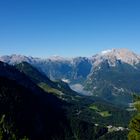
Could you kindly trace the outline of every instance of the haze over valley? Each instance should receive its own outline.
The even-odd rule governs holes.
[[[0,140],[140,140],[140,1],[136,0],[1,0],[0,3]]]

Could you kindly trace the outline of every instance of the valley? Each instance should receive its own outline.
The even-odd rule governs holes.
[[[37,140],[41,138],[43,140],[49,139],[50,140],[108,140],[126,140],[129,130],[129,121],[136,112],[136,110],[128,106],[132,101],[133,92],[139,96],[140,90],[139,86],[140,76],[140,71],[139,67],[140,61],[140,57],[127,49],[118,50],[114,50],[100,53],[102,54],[95,55],[91,58],[82,58],[82,57],[70,59],[58,58],[49,58],[45,60],[38,58],[28,57],[16,55],[8,56],[1,56],[0,59],[0,81],[0,132],[3,139],[15,137],[13,140],[26,138],[30,140]]]
[[[127,49],[113,49],[111,50],[107,50],[88,58],[88,57],[65,58],[56,56],[45,59],[29,57],[25,56],[18,55],[4,56],[0,56],[0,60],[11,65],[18,64],[22,62],[26,62],[30,64],[37,69],[41,73],[49,78],[53,81],[61,80],[69,84],[74,91],[80,92],[84,94],[92,95],[103,99],[114,104],[124,106],[128,106],[128,104],[132,102],[132,93],[140,94],[140,85],[139,87],[140,79],[140,56],[131,51]]]

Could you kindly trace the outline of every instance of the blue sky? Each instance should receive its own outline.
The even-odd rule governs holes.
[[[127,48],[132,50],[140,54],[140,4],[139,0],[1,0],[0,3],[0,55],[11,54],[19,54],[36,56],[43,57],[47,57],[53,55],[58,55],[71,57],[72,56],[90,56],[103,50],[114,48]]]

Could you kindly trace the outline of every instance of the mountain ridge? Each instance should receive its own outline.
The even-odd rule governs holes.
[[[80,57],[69,57],[53,56],[45,58],[33,57],[32,56],[18,55],[17,54],[7,55],[0,56],[0,61],[2,61],[9,64],[17,64],[23,62],[23,61],[26,62],[33,64],[39,62],[44,63],[49,61],[58,62],[66,62],[70,64],[68,65],[73,65],[75,61],[75,60],[82,59],[87,59],[87,60],[92,62],[93,63],[98,59],[114,59],[119,60],[126,63],[133,65],[134,65],[140,62],[140,55],[137,54],[130,50],[125,48],[121,48],[117,49],[113,48],[114,49],[105,50],[99,53],[95,54],[90,57],[78,56]]]
[[[78,84],[84,85],[84,90],[86,89],[89,93],[89,90],[92,94],[92,95],[101,97],[113,102],[119,101],[120,97],[122,99],[124,99],[120,102],[125,104],[129,102],[130,103],[132,99],[132,92],[140,93],[140,89],[138,84],[140,81],[140,56],[133,52],[127,49],[122,48],[120,49],[113,49],[104,51],[91,57],[78,57],[69,59],[61,58],[63,57],[54,56],[54,58],[43,59],[23,56],[18,55],[8,56],[4,56],[0,57],[0,60],[8,63],[14,65],[23,62],[23,60],[38,69],[38,71],[44,74],[49,78],[52,80],[60,80],[69,81],[70,86],[71,85]]]

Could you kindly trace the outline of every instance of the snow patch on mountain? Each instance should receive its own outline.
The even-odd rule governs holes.
[[[106,54],[111,52],[113,50],[104,50],[106,51],[102,51],[101,54]]]
[[[69,84],[70,82],[70,80],[68,79],[63,78],[62,80],[61,78],[62,81]]]

